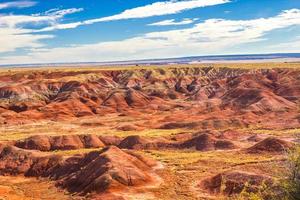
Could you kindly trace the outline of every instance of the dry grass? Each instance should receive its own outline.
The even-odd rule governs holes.
[[[277,174],[280,169],[281,164],[279,164],[285,156],[280,155],[262,154],[258,155],[252,154],[245,154],[240,151],[212,151],[208,152],[190,151],[185,151],[178,150],[174,151],[144,151],[143,153],[154,158],[155,159],[160,161],[164,164],[165,168],[158,173],[164,178],[165,182],[160,188],[153,191],[159,199],[165,200],[176,199],[184,200],[207,199],[223,199],[223,197],[217,196],[211,196],[200,190],[197,185],[199,184],[202,179],[221,173],[228,170],[237,170],[250,171],[259,173],[272,174],[272,175]]]
[[[170,130],[154,129],[148,129],[136,131],[123,131],[112,129],[109,125],[112,121],[116,120],[115,118],[109,119],[107,117],[106,121],[104,120],[102,121],[108,123],[108,125],[90,126],[81,126],[80,123],[58,122],[51,122],[47,121],[29,124],[19,125],[12,125],[0,127],[0,141],[5,141],[20,140],[36,135],[45,135],[49,136],[64,135],[79,135],[84,134],[107,135],[112,135],[117,136],[124,137],[132,135],[138,135],[148,137],[159,137],[175,135],[185,131],[184,129],[174,129]],[[112,123],[119,123],[124,121],[128,122],[128,118],[121,118]]]
[[[53,183],[49,181],[44,180],[40,180],[33,178],[25,178],[20,176],[18,177],[9,177],[11,176],[6,177],[0,176],[0,199],[3,200],[81,200],[84,198],[77,197],[73,197],[55,187]]]
[[[215,151],[203,152],[199,151],[179,150],[168,151],[145,151],[145,153],[164,163],[169,166],[175,167],[177,169],[200,165],[201,166],[207,165],[207,167],[212,167],[218,163],[222,163],[221,167],[224,168],[224,167],[250,164],[261,162],[266,162],[276,160],[279,158],[270,154],[263,154],[259,155],[253,154],[246,154],[242,152],[234,150],[235,151]],[[209,163],[206,162],[209,161]]]

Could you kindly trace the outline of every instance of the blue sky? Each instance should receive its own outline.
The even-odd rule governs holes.
[[[86,62],[162,58],[189,56],[256,53],[279,53],[300,52],[300,0],[294,0],[156,0],[44,0],[24,0],[14,1],[0,0],[0,64],[46,63],[61,62]]]

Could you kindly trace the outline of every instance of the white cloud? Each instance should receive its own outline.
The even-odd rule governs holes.
[[[45,12],[46,15],[49,16],[53,16],[57,18],[60,18],[66,15],[75,13],[80,12],[81,12],[85,9],[81,8],[71,8],[69,9],[65,9],[61,10],[57,9],[52,9]]]
[[[116,20],[133,19],[151,17],[156,16],[160,16],[179,13],[188,10],[198,8],[223,4],[230,2],[230,0],[183,0],[179,1],[175,0],[170,0],[172,1],[158,2],[147,5],[126,10],[119,14],[114,15],[95,19],[86,20],[84,21],[67,24],[60,24],[40,30],[43,31],[51,31],[57,29],[62,29],[75,28],[82,25],[88,25],[101,22],[116,21]]]
[[[187,18],[185,19],[184,19],[180,21],[175,21],[175,19],[165,20],[149,24],[147,25],[150,26],[167,26],[176,25],[174,26],[179,25],[185,25],[194,23],[197,19],[198,21],[198,18],[191,19]]]
[[[90,20],[91,23],[98,22],[109,21],[125,19],[140,18],[173,14],[179,13],[183,11],[197,8],[210,6],[222,4],[230,2],[229,0],[192,0],[176,1],[172,0],[174,1],[158,2],[148,5],[127,10],[119,14],[111,16],[93,20]]]
[[[10,52],[14,51],[19,48],[33,48],[42,47],[43,45],[40,40],[54,37],[52,35],[39,34],[33,33],[37,30],[24,28],[27,24],[36,25],[42,25],[47,26],[56,24],[58,20],[59,20],[68,14],[81,11],[80,9],[71,8],[73,9],[68,9],[52,11],[45,14],[25,15],[0,15],[0,52]]]
[[[30,34],[26,33],[30,30],[22,29],[8,28],[4,28],[6,29],[0,28],[0,53],[3,52],[8,52],[16,50],[18,48],[30,47],[31,48],[35,47],[35,48],[44,46],[43,45],[43,44],[39,42],[40,40],[48,38],[52,38],[54,36],[48,35],[38,35]]]
[[[31,7],[37,4],[35,3],[37,2],[31,1],[10,1],[12,2],[8,2],[0,3],[0,9],[16,8],[22,8]]]
[[[276,16],[268,18],[263,18],[247,20],[238,20],[210,19],[200,23],[195,24],[192,28],[187,28],[175,30],[148,33],[141,36],[118,41],[101,42],[95,44],[77,45],[73,45],[69,47],[53,48],[45,48],[37,49],[25,56],[19,57],[12,57],[0,58],[0,63],[21,63],[64,62],[106,61],[140,59],[147,58],[176,57],[181,56],[209,54],[219,54],[230,51],[233,48],[243,44],[265,40],[266,34],[274,30],[286,28],[300,25],[300,9],[293,9],[284,11]],[[288,52],[289,48],[287,45],[286,49],[281,49],[281,52]],[[265,49],[257,49],[257,51],[262,51]]]

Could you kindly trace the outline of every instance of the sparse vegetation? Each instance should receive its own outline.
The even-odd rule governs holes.
[[[260,186],[256,192],[248,192],[246,189],[235,199],[240,200],[300,200],[300,147],[298,146],[288,152],[287,155],[288,158],[284,164],[284,170],[277,174],[278,178],[274,181],[276,182],[271,186],[267,186],[263,184]]]

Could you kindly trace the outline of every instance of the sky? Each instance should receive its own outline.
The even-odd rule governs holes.
[[[32,0],[22,0],[16,1],[0,0],[0,64],[60,63],[65,62],[97,62],[165,58],[192,56],[238,54],[277,53],[300,53],[300,0],[166,0]]]

